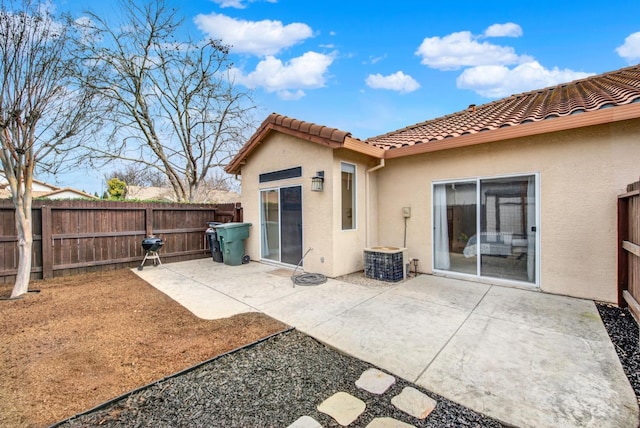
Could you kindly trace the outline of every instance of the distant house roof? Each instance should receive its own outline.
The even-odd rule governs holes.
[[[138,186],[128,185],[127,188],[125,199],[130,200],[161,200],[171,202],[175,202],[175,195],[172,189],[165,187],[143,186]]]
[[[271,131],[278,131],[333,148],[347,148],[379,158],[391,158],[540,134],[636,118],[640,118],[640,64],[618,70],[555,86],[515,95],[478,106],[472,105],[462,111],[407,127],[362,141],[351,137],[349,132],[298,120],[274,113],[268,116],[251,138],[242,148],[226,168],[226,172],[238,174],[246,158],[265,138]]]
[[[99,199],[95,196],[72,188],[66,187],[45,194],[39,197],[50,199],[79,199],[77,198],[86,199]]]
[[[44,182],[39,180],[33,179],[32,190],[32,198],[65,199],[76,199],[81,198],[96,199],[96,197],[87,193],[71,188],[61,188]],[[8,182],[3,171],[0,170],[0,199],[6,199],[12,197],[8,186]]]
[[[130,200],[158,200],[172,202],[176,202],[174,190],[168,187],[136,186],[128,185],[125,199]],[[207,188],[207,186],[201,186],[194,202],[205,203],[234,203],[240,201],[240,195],[235,192]]]

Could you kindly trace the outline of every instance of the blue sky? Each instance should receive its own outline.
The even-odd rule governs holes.
[[[352,132],[355,137],[366,138],[466,108],[470,103],[480,104],[515,93],[536,89],[616,69],[640,62],[640,19],[634,11],[638,9],[637,0],[617,2],[606,14],[600,7],[577,7],[576,3],[551,1],[525,2],[466,2],[398,1],[394,2],[334,1],[313,2],[290,0],[268,1],[216,0],[212,1],[191,1],[185,12],[202,32],[230,43],[237,58],[238,81],[256,89],[256,99],[266,114],[273,111]]]
[[[447,2],[417,1],[373,2],[369,1],[233,0],[167,0],[185,20],[185,30],[195,39],[206,37],[221,39],[230,46],[236,80],[239,87],[253,89],[258,125],[269,113],[274,112],[351,132],[354,137],[363,139],[464,109],[470,104],[482,104],[513,94],[541,88],[640,63],[640,23],[637,0],[620,0],[605,8],[590,2],[577,3],[540,0],[536,2],[470,1]],[[62,0],[55,5],[76,14],[87,6],[97,13],[113,13],[112,1],[97,3],[75,0]]]

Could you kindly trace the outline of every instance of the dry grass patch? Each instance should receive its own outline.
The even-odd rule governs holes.
[[[41,291],[16,300],[0,300],[0,365],[0,426],[46,426],[93,407],[112,398],[186,368],[284,329],[285,325],[262,314],[250,313],[219,320],[202,320],[128,270],[118,270],[33,282],[29,289]],[[10,285],[0,285],[0,297],[9,297]]]

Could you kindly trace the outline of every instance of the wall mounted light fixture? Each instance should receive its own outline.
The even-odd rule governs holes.
[[[315,176],[312,177],[311,189],[312,191],[321,192],[323,191],[324,173],[324,171],[317,171]]]

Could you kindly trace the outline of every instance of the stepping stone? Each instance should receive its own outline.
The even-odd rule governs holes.
[[[415,428],[415,426],[397,420],[389,417],[379,417],[381,418],[376,418],[371,421],[365,428]]]
[[[356,382],[356,386],[362,389],[377,395],[383,394],[386,390],[394,384],[396,380],[393,376],[387,374],[377,369],[372,368],[365,371]]]
[[[337,392],[337,393],[328,398],[317,407],[318,411],[327,414],[337,421],[341,426],[347,426],[357,419],[364,411],[366,407],[365,403],[361,400],[345,392]]]
[[[286,428],[322,428],[321,424],[311,417],[307,416],[303,416],[299,418],[294,422]]]
[[[404,412],[419,419],[425,419],[434,409],[437,403],[436,401],[414,388],[406,386],[400,394],[392,398],[391,402],[395,407]]]

